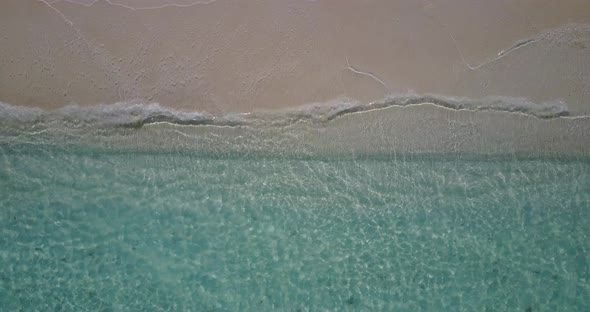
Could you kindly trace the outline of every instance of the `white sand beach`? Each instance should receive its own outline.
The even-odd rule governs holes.
[[[565,102],[573,115],[590,114],[590,26],[590,2],[584,0],[538,1],[425,1],[403,0],[344,1],[324,0],[315,1],[159,0],[74,0],[5,0],[0,6],[0,101],[14,105],[32,106],[52,109],[71,104],[83,106],[121,102],[154,103],[180,110],[219,113],[270,110],[334,100],[344,97],[363,102],[382,100],[386,95],[409,92],[473,97],[500,96],[524,97],[536,102],[560,100]]]

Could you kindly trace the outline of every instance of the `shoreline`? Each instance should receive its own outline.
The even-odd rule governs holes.
[[[182,111],[155,103],[126,102],[88,106],[70,105],[50,110],[39,107],[28,107],[0,102],[0,120],[6,122],[21,123],[57,123],[75,120],[85,124],[89,127],[111,127],[141,126],[162,122],[180,125],[247,126],[286,126],[300,122],[325,123],[356,113],[368,113],[393,107],[412,107],[425,105],[453,111],[482,112],[500,112],[544,119],[569,118],[590,119],[590,115],[573,114],[567,104],[562,101],[553,101],[536,103],[526,98],[495,96],[480,98],[453,97],[443,95],[406,93],[408,94],[392,94],[382,100],[366,103],[351,99],[342,98],[322,103],[314,103],[274,110],[263,110],[241,113],[216,114],[204,111]]]
[[[464,109],[453,109],[427,104],[414,104],[406,106],[393,106],[342,115],[336,118],[300,118],[290,122],[276,120],[276,115],[270,115],[265,119],[250,119],[249,123],[240,122],[235,119],[231,123],[214,121],[197,124],[180,124],[167,121],[148,123],[117,125],[107,125],[80,120],[71,117],[31,123],[23,122],[4,123],[0,130],[0,144],[6,148],[23,143],[29,146],[52,146],[95,151],[144,152],[154,153],[179,152],[218,155],[264,155],[276,157],[369,157],[382,155],[444,154],[494,156],[500,155],[580,157],[590,157],[590,116],[558,117],[545,119],[529,115],[499,111],[475,111]]]

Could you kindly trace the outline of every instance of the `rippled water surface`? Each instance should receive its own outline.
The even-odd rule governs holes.
[[[363,157],[352,159],[309,157],[226,155],[195,153],[114,152],[107,149],[85,150],[36,144],[4,144],[0,151],[0,302],[4,311],[162,311],[169,310],[216,311],[272,311],[377,310],[400,311],[588,311],[590,307],[590,238],[590,160],[582,158],[571,159],[443,155]]]

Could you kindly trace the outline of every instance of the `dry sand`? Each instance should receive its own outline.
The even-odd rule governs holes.
[[[126,101],[157,103],[177,109],[218,113],[276,109],[346,97],[364,101],[378,100],[389,94],[409,91],[475,97],[498,95],[527,97],[539,102],[557,99],[565,100],[573,114],[590,114],[590,26],[590,2],[586,0],[505,0],[491,1],[455,0],[451,1],[381,0],[366,1],[338,0],[263,0],[259,1],[223,0],[196,2],[192,0],[78,0],[74,1],[4,0],[0,5],[0,101],[17,105],[55,108],[69,104],[88,105]]]

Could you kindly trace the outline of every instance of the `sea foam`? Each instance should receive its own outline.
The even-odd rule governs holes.
[[[392,95],[383,100],[369,103],[363,103],[350,99],[341,99],[324,103],[318,103],[308,104],[278,111],[263,111],[217,115],[205,112],[192,112],[182,111],[166,107],[156,103],[143,104],[139,103],[127,103],[103,104],[90,106],[68,105],[55,110],[46,110],[39,108],[18,106],[0,102],[0,121],[23,123],[45,123],[58,122],[104,126],[126,126],[135,127],[152,123],[165,122],[186,125],[207,125],[230,126],[263,124],[279,126],[303,121],[320,122],[328,122],[347,114],[356,113],[396,106],[431,105],[448,109],[476,111],[493,111],[524,114],[544,119],[556,118],[570,115],[567,104],[559,100],[548,102],[536,103],[526,98],[499,96],[493,96],[477,99],[458,97],[434,95],[422,95],[409,93]]]

